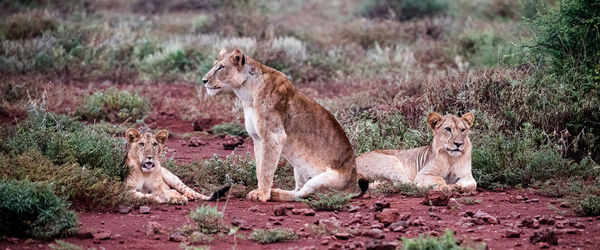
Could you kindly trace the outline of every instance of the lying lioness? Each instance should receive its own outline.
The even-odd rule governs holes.
[[[421,186],[430,186],[434,185],[439,189],[459,189],[465,191],[474,191],[477,185],[471,173],[471,152],[472,146],[468,136],[474,121],[474,115],[468,112],[461,117],[453,115],[442,116],[434,112],[428,115],[427,122],[433,132],[434,138],[431,145],[417,148],[402,150],[378,150],[366,153],[357,158],[357,167],[358,173],[370,179],[386,179],[394,182],[409,183],[414,183]]]
[[[162,150],[168,137],[168,131],[162,130],[155,134],[149,133],[141,133],[137,130],[133,128],[129,128],[125,133],[127,141],[130,146],[126,159],[126,164],[129,168],[129,172],[125,182],[127,186],[131,187],[134,196],[140,198],[149,198],[154,200],[159,203],[174,203],[178,204],[185,203],[189,200],[199,199],[206,200],[215,200],[229,190],[229,186],[225,186],[215,192],[209,197],[196,192],[187,186],[176,176],[166,169],[161,167],[159,157]]]
[[[354,186],[357,182],[356,166],[352,147],[342,127],[331,114],[315,101],[294,89],[292,84],[283,73],[257,62],[236,49],[228,53],[223,48],[213,67],[203,78],[208,95],[214,95],[225,88],[233,89],[243,106],[246,130],[253,139],[257,169],[258,189],[251,191],[248,195],[249,199],[265,202],[269,200],[282,201],[291,201],[301,197],[306,197],[319,190],[328,189],[345,190]],[[292,191],[272,189],[273,178],[281,154],[293,165],[296,188]],[[369,183],[363,179],[359,184],[363,194]]]

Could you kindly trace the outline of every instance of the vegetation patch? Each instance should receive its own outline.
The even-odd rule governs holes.
[[[424,187],[418,186],[413,183],[400,183],[394,184],[388,181],[385,181],[379,186],[375,190],[376,193],[381,193],[386,195],[401,194],[410,197],[425,197],[428,191],[432,190],[433,187]]]
[[[193,220],[197,223],[198,228],[202,233],[207,234],[214,234],[219,232],[224,226],[223,218],[224,216],[223,212],[219,212],[216,207],[210,206],[206,206],[202,205],[202,206],[196,209],[197,210],[192,210],[189,216]]]
[[[269,229],[265,230],[261,229],[253,230],[253,233],[249,235],[249,238],[258,242],[262,244],[268,244],[278,242],[282,242],[294,240],[300,237],[293,231],[289,229]]]
[[[215,125],[211,128],[212,133],[223,135],[227,135],[239,137],[248,137],[248,134],[244,126],[238,123],[224,123]]]
[[[425,236],[421,235],[417,238],[410,239],[406,237],[403,237],[401,242],[403,246],[402,245],[402,249],[409,250],[435,249],[460,250],[465,248],[457,244],[454,238],[454,232],[450,230],[446,230],[443,236],[437,237]]]
[[[300,201],[308,205],[314,209],[318,211],[333,211],[337,210],[338,211],[346,209],[350,201],[352,194],[346,194],[342,192],[338,192],[331,190],[330,192],[324,193],[317,193],[310,197],[306,199],[300,199]]]
[[[150,104],[148,100],[136,94],[131,94],[125,91],[121,91],[114,87],[108,89],[103,91],[99,91],[85,97],[83,107],[77,113],[85,120],[105,120],[111,122],[122,122],[126,120],[130,120],[134,121],[143,119],[150,109]]]
[[[39,183],[27,181],[6,180],[2,179],[0,182],[0,207],[0,235],[5,235],[15,237],[28,237],[46,239],[71,235],[77,231],[78,223],[77,217],[75,213],[68,209],[69,205],[68,203],[54,194],[51,188],[46,185]]]

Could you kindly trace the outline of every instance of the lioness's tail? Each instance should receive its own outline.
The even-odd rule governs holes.
[[[352,198],[359,198],[363,196],[368,189],[369,183],[368,179],[362,177],[358,179],[358,185],[360,189],[360,192],[352,196]]]
[[[222,186],[213,193],[208,200],[209,201],[213,201],[218,199],[221,197],[225,196],[226,193],[230,190],[231,186],[231,184],[227,184]]]

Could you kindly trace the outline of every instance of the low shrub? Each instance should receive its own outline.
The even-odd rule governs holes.
[[[202,206],[190,212],[190,218],[196,222],[199,230],[205,234],[211,234],[218,233],[224,226],[223,218],[224,216],[223,212],[219,212],[216,207],[210,206],[206,206],[202,205]]]
[[[65,241],[59,240],[57,240],[53,243],[48,245],[51,249],[58,250],[83,250],[83,248],[77,245]]]
[[[428,1],[412,0],[380,0],[378,1],[365,1],[359,11],[361,15],[371,18],[383,18],[400,20],[402,21],[417,18],[436,15],[445,12],[448,7],[448,0],[432,0]]]
[[[317,193],[311,197],[304,199],[300,199],[300,201],[308,205],[314,209],[318,211],[324,211],[345,210],[347,207],[353,194],[348,194],[340,192],[332,191],[326,193]]]
[[[76,112],[85,120],[104,120],[112,122],[122,122],[129,119],[135,121],[143,118],[150,109],[150,104],[148,100],[143,97],[136,94],[131,94],[125,91],[121,91],[114,87],[112,87],[102,91],[98,91],[85,97],[83,107]]]
[[[67,236],[76,232],[78,225],[76,214],[68,209],[69,204],[54,194],[51,188],[44,184],[27,181],[5,180],[0,180],[0,217],[0,235],[5,235],[15,237],[29,237],[47,239],[58,237]]]
[[[413,183],[400,183],[394,184],[391,182],[387,181],[375,189],[375,192],[385,194],[385,195],[400,194],[410,197],[425,197],[428,191],[432,190],[433,187],[420,187]]]
[[[55,17],[48,12],[40,10],[14,14],[2,19],[0,22],[0,39],[10,39],[8,40],[26,39],[41,36],[44,32],[56,29],[58,23]]]
[[[455,250],[466,249],[463,247],[459,246],[454,238],[454,232],[450,230],[446,230],[443,236],[438,238],[429,236],[425,236],[421,235],[417,238],[410,239],[406,237],[402,237],[402,245],[401,249],[410,250],[435,249],[440,249]]]
[[[587,195],[582,198],[578,203],[575,209],[579,214],[587,216],[596,216],[600,215],[600,196],[598,195]]]
[[[216,134],[227,135],[239,137],[248,137],[248,133],[246,131],[245,127],[241,124],[231,122],[233,123],[225,123],[214,125],[211,129],[212,132]]]
[[[289,229],[269,229],[265,230],[261,229],[257,229],[250,234],[249,238],[258,242],[261,244],[268,244],[278,242],[283,242],[297,239],[299,238],[293,230]]]
[[[479,65],[486,66],[509,65],[516,65],[523,62],[519,59],[523,57],[515,54],[519,52],[517,47],[504,40],[503,38],[490,31],[484,31],[482,32],[475,32],[463,34],[458,38],[457,53],[464,56],[470,63],[477,66]]]

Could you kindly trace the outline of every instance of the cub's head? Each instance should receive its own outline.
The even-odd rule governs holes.
[[[473,124],[474,120],[474,115],[471,113],[467,113],[460,117],[453,115],[448,115],[442,116],[437,113],[433,112],[427,116],[427,122],[433,131],[434,139],[432,145],[433,149],[437,152],[447,152],[452,157],[457,157],[461,156],[466,152],[470,152],[471,146],[469,138],[470,128]]]
[[[224,48],[219,52],[219,57],[213,64],[213,66],[209,72],[205,74],[202,80],[209,95],[214,95],[226,88],[237,88],[243,85],[246,80],[247,76],[244,72],[244,66],[246,63],[246,58],[240,50],[236,49],[228,53]]]
[[[126,131],[125,136],[130,146],[127,158],[139,164],[140,169],[144,172],[152,172],[158,163],[158,159],[168,137],[168,133],[165,129],[160,131],[155,134],[149,133],[141,133],[137,130],[133,128],[130,128]]]

